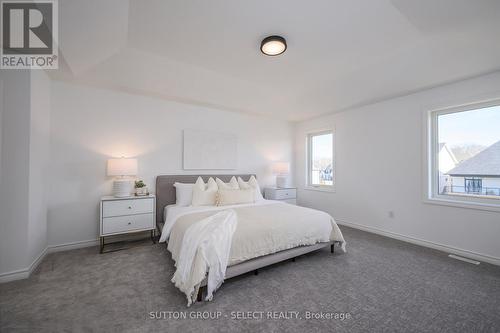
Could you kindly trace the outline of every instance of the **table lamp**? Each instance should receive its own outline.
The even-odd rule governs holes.
[[[132,179],[127,176],[135,176],[137,173],[137,159],[129,158],[118,158],[116,159],[108,159],[107,164],[107,175],[116,177],[113,183],[113,195],[116,197],[127,197],[131,196],[133,186],[132,185]]]
[[[286,188],[287,184],[287,177],[289,173],[290,169],[290,164],[287,162],[274,162],[272,166],[272,170],[275,175],[276,173],[276,187],[281,188]]]

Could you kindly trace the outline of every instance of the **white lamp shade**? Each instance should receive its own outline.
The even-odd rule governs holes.
[[[290,169],[290,164],[287,162],[274,162],[272,165],[272,172],[275,174],[281,175],[285,175],[289,173]]]
[[[107,162],[107,176],[132,176],[137,175],[138,166],[137,159],[127,158],[120,158],[116,159],[109,159]]]

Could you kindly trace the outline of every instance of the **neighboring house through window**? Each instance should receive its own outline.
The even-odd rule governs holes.
[[[500,199],[500,141],[495,143],[469,158],[461,162],[454,168],[446,173],[451,177],[452,187],[451,193],[463,193],[496,198]]]
[[[334,156],[334,138],[333,131],[328,130],[326,131],[316,132],[308,134],[307,139],[307,186],[318,189],[333,190],[335,181]]]
[[[439,143],[439,157],[438,155],[439,163],[438,167],[439,177],[439,182],[438,180],[439,188],[439,193],[446,193],[451,191],[451,178],[447,172],[457,166],[458,162],[454,154],[450,148],[446,143]]]

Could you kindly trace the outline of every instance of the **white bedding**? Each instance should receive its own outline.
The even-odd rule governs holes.
[[[281,202],[269,200],[264,200],[256,203],[225,206],[221,207],[213,206],[180,207],[175,205],[170,205],[165,208],[165,224],[162,231],[160,242],[164,242],[169,239],[168,248],[174,260],[178,260],[185,231],[191,225],[221,210],[234,209],[238,218],[238,225],[233,236],[228,265],[233,265],[254,258],[303,245],[312,245],[319,242],[338,241],[342,243],[342,247],[345,251],[345,241],[339,228],[331,216],[324,212],[308,208],[291,205]]]
[[[170,235],[171,230],[178,218],[187,214],[208,211],[216,211],[223,210],[240,207],[259,205],[265,205],[274,203],[278,203],[278,201],[270,200],[263,200],[258,202],[253,203],[232,205],[222,206],[180,206],[176,204],[168,205],[164,208],[164,224],[159,242],[166,242]]]

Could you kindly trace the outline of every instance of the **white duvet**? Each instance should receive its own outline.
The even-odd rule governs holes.
[[[339,228],[332,217],[327,213],[313,209],[288,204],[281,202],[269,200],[264,200],[256,203],[217,207],[213,206],[181,207],[174,205],[170,205],[165,208],[165,222],[159,242],[164,242],[168,239],[168,249],[172,254],[172,258],[177,261],[180,253],[185,232],[191,225],[221,210],[232,209],[237,213],[238,224],[233,236],[230,251],[228,265],[233,265],[253,258],[304,245],[311,245],[321,242],[337,241],[341,243],[342,248],[345,252],[345,241]]]

